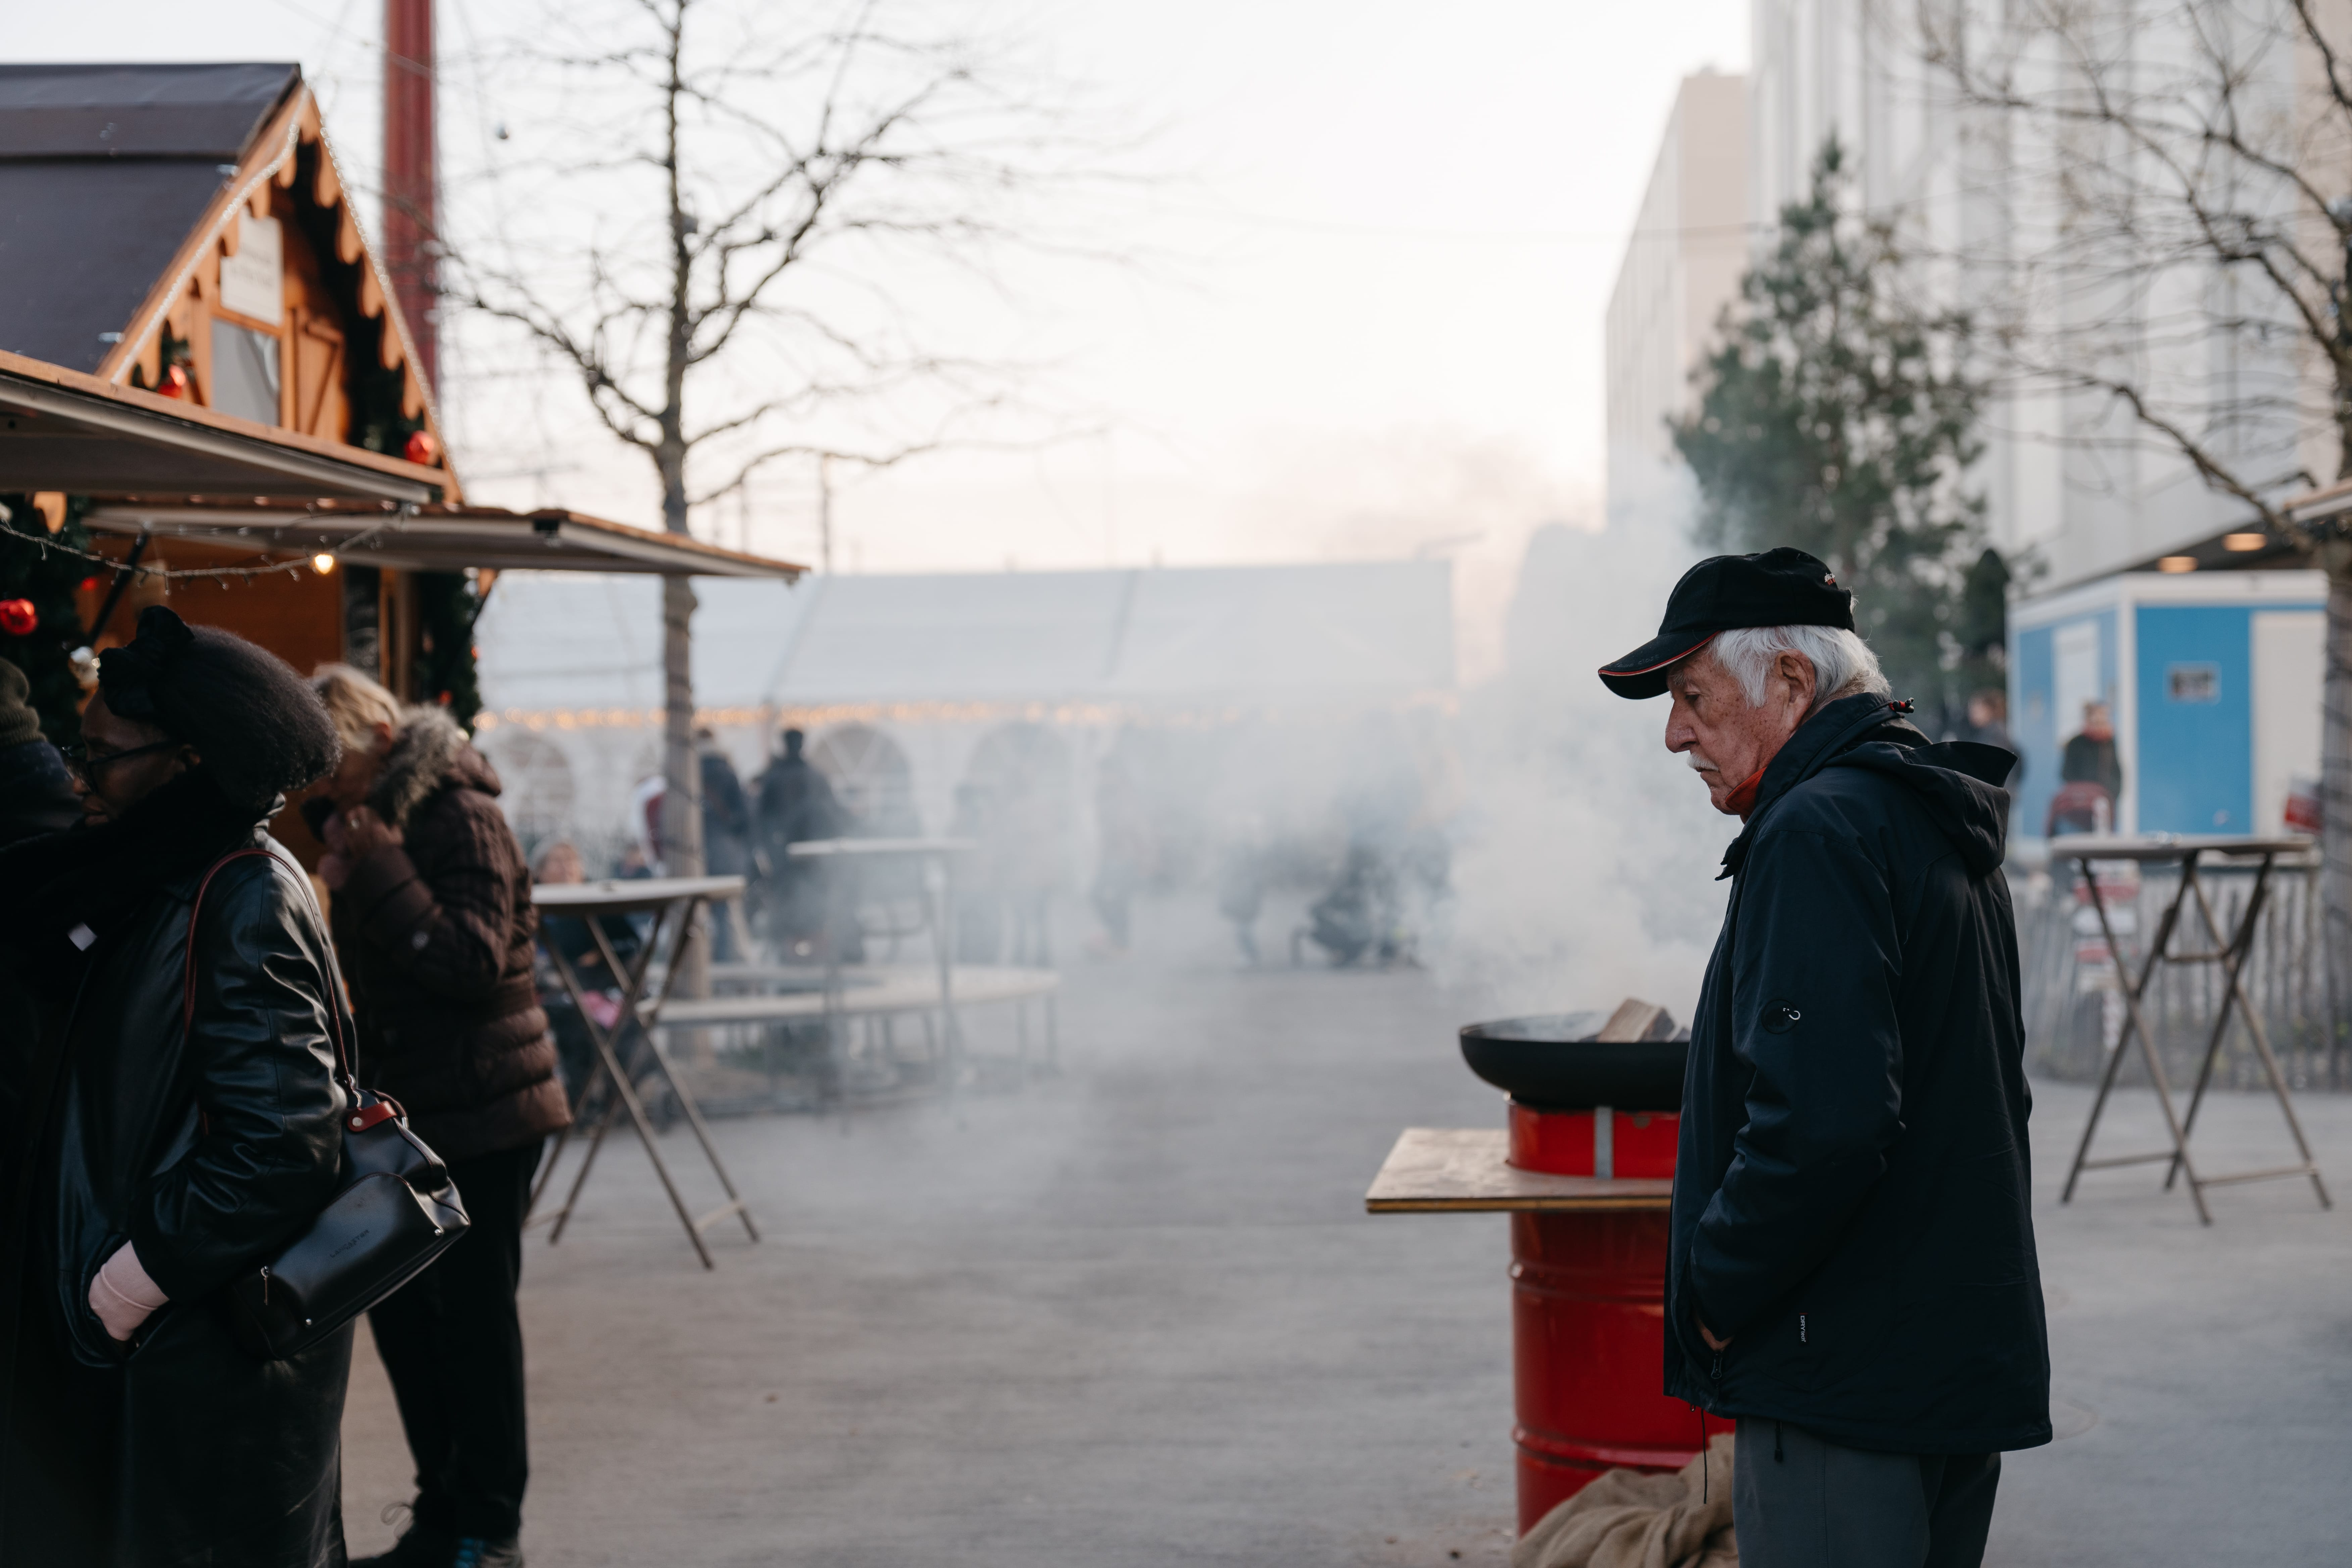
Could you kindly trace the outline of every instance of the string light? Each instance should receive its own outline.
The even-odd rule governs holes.
[[[322,552],[306,561],[265,561],[263,564],[205,568],[170,568],[144,565],[132,567],[121,559],[63,544],[53,538],[29,533],[14,526],[4,511],[0,511],[0,534],[35,545],[44,552],[52,551],[119,572],[130,571],[136,578],[172,581],[209,578],[219,581],[225,591],[232,575],[250,584],[257,574],[272,574],[281,571],[298,581],[305,563],[320,575],[333,571],[337,557]],[[381,523],[352,537],[344,545],[344,552],[367,547],[391,525]],[[209,542],[189,538],[188,542],[203,545]]]

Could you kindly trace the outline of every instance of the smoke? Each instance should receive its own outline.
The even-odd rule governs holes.
[[[1736,824],[1710,808],[1703,784],[1663,745],[1664,701],[1631,702],[1613,697],[1594,677],[1598,667],[1651,637],[1669,588],[1696,554],[1672,522],[1643,517],[1597,533],[1549,525],[1530,539],[1506,626],[1507,670],[1465,698],[1460,738],[1472,798],[1456,835],[1454,921],[1447,938],[1427,959],[1469,1012],[1484,1016],[1610,1006],[1629,994],[1663,1005],[1687,1023],[1722,912],[1724,889],[1713,879]]]

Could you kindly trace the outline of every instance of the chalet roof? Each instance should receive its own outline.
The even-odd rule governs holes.
[[[95,372],[177,255],[192,229],[221,196],[272,113],[300,83],[299,68],[289,64],[119,65],[0,65],[0,349],[79,371]]]

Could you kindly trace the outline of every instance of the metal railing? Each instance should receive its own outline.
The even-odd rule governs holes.
[[[2109,962],[2076,867],[2060,859],[2048,871],[2011,877],[2018,924],[2028,1064],[2041,1075],[2067,1081],[2095,1080],[2123,1025],[2121,985],[2136,976],[2159,913],[2178,889],[2178,868],[2159,867],[2136,878],[2121,863],[2101,872],[2101,887],[2124,952],[2121,965]],[[2282,860],[2273,871],[2242,978],[2292,1089],[2352,1089],[2352,987],[2347,986],[2345,940],[2326,941],[2315,855],[2305,860]],[[2158,964],[2142,1007],[2168,1077],[2177,1084],[2192,1083],[2221,1009],[2224,977],[2221,964]],[[2210,861],[2199,868],[2226,933],[2236,928],[2253,884],[2252,868]],[[2213,1072],[2217,1088],[2264,1088],[2261,1063],[2244,1029],[2232,1021]],[[2194,913],[2176,946],[2213,946]],[[2136,1056],[2123,1065],[2118,1083],[2146,1083],[2146,1070]]]

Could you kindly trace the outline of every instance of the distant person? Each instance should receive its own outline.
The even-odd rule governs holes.
[[[2053,796],[2045,816],[2045,837],[2112,833],[2123,776],[2106,703],[2095,700],[2084,703],[2083,731],[2066,741],[2062,754],[2061,784]]]
[[[2104,787],[2110,803],[2119,800],[2124,785],[2124,772],[2119,757],[2108,704],[2099,700],[2084,702],[2082,731],[2065,742],[2062,756],[2061,779],[2063,783],[2095,783]]]
[[[2004,868],[2006,756],[1973,745],[1932,743],[1910,723],[1854,624],[1852,595],[1816,557],[1785,548],[1700,562],[1673,589],[1657,637],[1599,672],[1621,698],[1672,697],[1663,741],[1692,768],[1716,809],[1743,824],[1724,857],[1732,888],[1695,1014],[1684,1081],[1664,1282],[1664,1394],[1737,1423],[1732,1491],[1738,1560],[1751,1568],[1975,1568],[1984,1554],[2004,1452],[2051,1442],[2049,1352],[2035,1245],[2015,925]]]
[[[790,844],[834,838],[842,833],[847,819],[826,776],[804,756],[805,734],[796,727],[782,731],[782,750],[757,782],[755,829],[768,865],[766,907],[770,937],[787,956],[805,958],[813,955],[825,925],[825,899],[821,868],[789,857]]]
[[[313,678],[341,741],[344,755],[322,792],[331,808],[319,874],[332,892],[332,928],[359,1024],[362,1081],[402,1103],[418,1134],[446,1161],[473,1222],[467,1233],[412,1282],[369,1313],[375,1343],[396,1397],[416,1473],[410,1528],[394,1549],[353,1568],[512,1568],[521,1563],[519,1538],[528,1469],[522,1336],[517,1309],[523,1223],[546,1136],[570,1125],[571,1111],[533,971],[537,920],[524,853],[499,805],[499,778],[444,709],[404,706],[382,685],[347,666],[326,665]]]
[[[64,831],[82,818],[69,774],[56,748],[44,739],[37,711],[28,704],[29,685],[21,669],[12,662],[0,659],[0,846],[43,834]]]
[[[1124,955],[1131,945],[1131,902],[1146,874],[1152,838],[1143,803],[1124,759],[1115,752],[1104,758],[1097,773],[1096,808],[1098,847],[1097,870],[1089,899],[1103,927],[1108,952]]]
[[[640,780],[632,792],[628,822],[634,849],[644,876],[651,879],[666,873],[666,857],[663,821],[667,792],[667,778],[658,773]]]
[[[167,607],[147,606],[130,644],[104,651],[72,763],[84,821],[71,830],[20,839],[0,853],[0,1083],[41,1086],[0,1157],[10,1208],[0,1231],[0,1563],[14,1568],[183,1568],[189,1564],[341,1568],[340,1431],[354,1331],[349,1323],[288,1359],[264,1363],[235,1342],[220,1295],[277,1256],[334,1197],[344,1156],[335,1042],[348,1028],[328,932],[307,878],[265,830],[282,798],[333,765],[336,732],[301,677],[268,652],[215,627],[189,627]]]
[[[753,825],[750,802],[734,767],[711,730],[703,727],[696,734],[700,776],[705,871],[711,876],[749,876],[752,867]],[[740,955],[734,937],[738,906],[733,901],[712,909],[709,919],[714,931],[713,957],[719,962],[732,962]]]
[[[973,851],[960,858],[955,866],[955,944],[958,963],[994,964],[1003,957],[1005,906],[1005,847],[993,792],[986,785],[968,782],[957,786],[949,837],[972,844]]]
[[[1245,962],[1254,968],[1262,961],[1255,930],[1263,908],[1267,879],[1265,848],[1256,821],[1245,822],[1225,846],[1217,873],[1216,893],[1218,911],[1233,925],[1236,944]]]
[[[2022,781],[2025,766],[2022,756],[2006,724],[2006,693],[1998,688],[1987,688],[1971,694],[1966,704],[1966,724],[1964,731],[1954,738],[1998,747],[2020,757],[2004,784],[2012,790]]]

